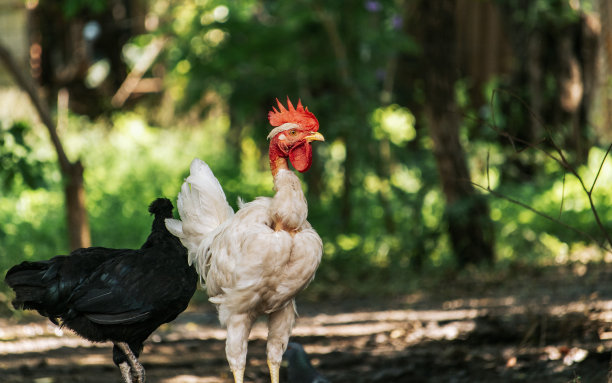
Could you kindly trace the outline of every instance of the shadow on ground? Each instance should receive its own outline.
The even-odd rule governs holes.
[[[456,282],[426,289],[421,293],[389,299],[347,300],[315,304],[307,302],[298,303],[301,313],[291,339],[302,344],[318,370],[335,383],[385,382],[605,382],[612,349],[612,287],[608,287],[612,276],[612,268],[607,265],[590,265],[578,272],[571,266],[517,275],[502,282]],[[28,322],[5,319],[0,321],[0,382],[18,382],[54,383],[61,382],[120,382],[120,373],[112,363],[110,344],[90,344],[34,316],[27,316]],[[146,368],[148,383],[211,383],[232,381],[224,355],[224,331],[218,324],[214,310],[209,304],[191,307],[173,323],[160,328],[147,343],[141,360]],[[245,382],[269,382],[265,354],[266,323],[262,320],[253,327]]]

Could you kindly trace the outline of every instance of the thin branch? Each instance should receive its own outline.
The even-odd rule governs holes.
[[[563,177],[562,190],[562,196],[560,206],[559,214],[559,218],[560,220],[563,210],[564,201],[565,195],[566,175],[566,174],[568,174],[564,171]]]
[[[145,48],[143,53],[112,98],[110,103],[116,108],[123,106],[126,101],[134,91],[147,71],[154,63],[161,52],[167,41],[166,39],[156,38]]]
[[[596,175],[595,179],[594,179],[590,189],[589,193],[593,193],[592,192],[598,179],[605,162],[606,159],[612,149],[612,144],[610,144],[600,164],[600,166]]]
[[[470,180],[466,180],[474,186],[486,191],[495,196],[516,204],[552,221],[568,228],[596,243],[603,249],[607,251],[612,251],[612,238],[603,224],[600,218],[592,197],[592,193],[596,182],[600,174],[607,157],[612,151],[612,145],[609,146],[605,156],[601,163],[597,174],[590,189],[587,188],[583,179],[578,173],[576,169],[570,164],[562,150],[556,143],[551,133],[536,114],[531,110],[527,103],[514,93],[510,91],[501,89],[494,89],[490,100],[491,122],[480,117],[469,115],[464,116],[470,119],[490,128],[500,136],[508,139],[515,153],[520,153],[525,150],[530,149],[536,150],[558,163],[564,171],[563,182],[563,195],[559,215],[560,218],[563,209],[565,190],[565,178],[568,171],[571,174],[577,179],[588,198],[589,205],[598,227],[608,244],[606,245],[597,240],[591,235],[537,210],[519,201],[506,196],[491,189],[490,185],[489,166],[489,154],[487,154],[487,187],[474,183]],[[494,100],[497,93],[505,93],[518,100],[529,113],[534,120],[547,132],[547,136],[534,143],[514,136],[504,131],[497,127],[495,119],[495,115]],[[538,146],[547,141],[551,145],[556,155]],[[525,147],[521,149],[517,148],[517,143],[524,145]]]
[[[489,172],[490,167],[489,162],[490,164],[490,153],[491,152],[487,151],[486,166],[486,171],[487,185],[487,189],[489,189],[491,188],[490,177],[490,170]]]
[[[498,134],[509,139],[515,149],[514,141],[519,142],[546,155],[548,157],[554,160],[564,169],[572,174],[577,179],[588,198],[590,207],[593,215],[602,235],[606,238],[608,245],[612,246],[612,238],[603,224],[600,218],[592,197],[592,192],[596,181],[604,164],[605,159],[612,149],[612,144],[608,149],[601,163],[596,177],[590,189],[587,188],[583,179],[565,157],[563,151],[556,143],[549,129],[547,129],[539,118],[519,96],[507,90],[494,89],[490,102],[491,106],[493,125],[485,123]],[[543,149],[537,146],[546,139],[536,144],[520,139],[500,130],[495,124],[493,100],[498,91],[506,93],[520,102],[535,120],[544,128],[548,135],[547,139],[555,152],[557,153],[558,157]],[[557,219],[557,222],[567,226]],[[572,228],[576,231],[578,229]],[[607,249],[610,248],[602,246]]]
[[[612,245],[612,238],[605,228],[602,222],[596,209],[591,193],[587,193],[591,209],[591,210],[600,229],[603,234],[606,238],[609,244]]]
[[[39,97],[37,90],[31,78],[25,75],[21,69],[20,65],[15,60],[13,56],[7,48],[0,43],[0,61],[4,62],[5,66],[12,75],[17,83],[28,95],[37,111],[42,122],[47,129],[58,156],[58,160],[63,174],[69,174],[69,170],[72,165],[68,159],[56,130],[56,127],[52,119],[51,114],[46,106]]]
[[[525,149],[520,150],[516,149],[515,141],[523,144],[528,146],[532,146],[533,144],[519,138],[511,135],[498,129],[495,120],[495,109],[493,104],[495,97],[497,93],[505,93],[509,95],[520,102],[523,106],[529,113],[534,120],[541,126],[544,127],[543,123],[535,113],[534,113],[523,99],[515,93],[505,89],[500,89],[498,88],[493,90],[490,101],[490,105],[491,115],[493,123],[494,124],[489,126],[496,132],[502,136],[508,138],[515,151],[515,152],[519,153]],[[536,145],[540,143],[534,144]]]
[[[486,187],[474,182],[470,182],[473,186],[485,191],[499,198],[506,200],[510,202],[526,209],[536,214],[553,222],[561,225],[567,228],[597,244],[603,249],[608,252],[612,252],[612,247],[609,247],[599,241],[591,235],[568,224],[563,222],[524,203],[520,201],[513,198],[509,197],[490,188]]]
[[[566,163],[563,162],[563,160],[556,157],[550,153],[540,148],[537,146],[543,143],[548,139],[543,138],[539,141],[535,143],[530,142],[512,135],[499,129],[495,123],[494,110],[492,105],[492,119],[493,123],[489,124],[486,120],[480,120],[499,135],[508,139],[511,143],[516,153],[519,153],[529,148],[537,150],[541,152],[548,157],[552,159],[558,163],[566,169]],[[516,148],[515,142],[521,143],[527,147],[520,150]],[[525,102],[516,96],[521,104],[526,106]],[[497,90],[493,90],[492,99],[495,97]],[[534,115],[534,119],[540,123],[538,119]],[[511,95],[514,96],[511,92],[506,92]]]
[[[592,197],[592,187],[589,191],[582,177],[580,176],[575,168],[573,168],[565,158],[562,151],[552,139],[551,141],[553,147],[560,155],[565,166],[576,178],[579,182],[583,190],[587,196],[589,201],[590,207],[597,224],[601,232],[604,236],[610,245],[612,245],[612,238],[606,229],[602,222],[600,218]],[[605,156],[601,163],[600,168],[601,169],[605,161]],[[610,149],[608,149],[608,153]]]
[[[14,78],[17,83],[29,96],[42,122],[49,132],[50,138],[57,154],[61,175],[66,182],[64,191],[66,200],[66,206],[69,241],[71,249],[91,246],[84,200],[85,193],[83,187],[83,167],[80,161],[70,162],[65,152],[57,132],[57,129],[47,105],[43,103],[39,96],[33,80],[30,76],[25,75],[10,52],[0,43],[0,58]],[[59,114],[67,113],[68,95],[67,91],[59,91]]]

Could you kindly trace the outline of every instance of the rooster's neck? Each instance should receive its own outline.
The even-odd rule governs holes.
[[[271,141],[269,154],[271,172],[274,179],[275,196],[272,199],[269,210],[270,217],[273,224],[272,227],[277,231],[281,230],[293,233],[301,228],[307,217],[307,205],[305,197],[302,190],[300,181],[296,174],[289,170],[288,161],[288,153],[280,148],[275,139]]]
[[[273,177],[276,177],[277,173],[282,169],[289,170],[287,158],[287,155],[281,151],[278,147],[275,142],[271,142],[269,151],[270,167],[271,172]]]
[[[273,160],[271,158],[270,162],[270,166],[271,172],[273,177],[277,177],[276,176],[280,170],[289,170],[287,160],[284,158],[280,157]]]
[[[287,231],[293,234],[301,229],[306,221],[308,212],[307,204],[299,178],[294,172],[284,169],[278,169],[277,173],[274,177],[274,184],[276,192],[271,202],[269,209],[270,218],[273,223],[273,228],[277,231],[282,230]]]

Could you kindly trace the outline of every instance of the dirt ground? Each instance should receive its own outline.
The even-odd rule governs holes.
[[[341,300],[318,303],[297,301],[300,314],[291,341],[301,343],[309,354],[314,366],[332,382],[458,382],[606,382],[612,347],[612,267],[608,265],[577,265],[536,271],[516,271],[499,281],[494,278],[454,278],[452,282],[432,284],[413,294],[389,299]],[[67,382],[120,382],[120,374],[112,362],[110,344],[91,344],[34,316],[19,320],[0,319],[0,382],[62,383]],[[141,360],[146,370],[148,383],[205,383],[232,382],[224,353],[224,331],[218,324],[212,305],[203,304],[191,307],[174,322],[158,330],[147,342]],[[257,322],[251,336],[245,382],[269,382],[265,357],[266,322]]]

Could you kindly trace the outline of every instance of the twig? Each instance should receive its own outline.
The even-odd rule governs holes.
[[[562,192],[562,196],[560,206],[559,214],[559,218],[560,220],[563,210],[564,201],[565,195],[566,173],[564,170],[563,177]]]
[[[595,179],[594,179],[589,192],[592,193],[593,190],[598,179],[606,159],[612,149],[612,144],[610,144],[600,164],[600,166],[596,175]]]
[[[607,251],[612,251],[612,238],[606,229],[601,220],[592,197],[593,191],[607,157],[612,150],[612,143],[608,148],[600,164],[598,171],[589,190],[586,185],[583,179],[565,157],[563,151],[556,143],[549,129],[547,129],[538,117],[520,97],[512,92],[505,90],[495,89],[491,97],[490,106],[492,113],[492,124],[482,119],[478,119],[501,136],[508,138],[516,153],[520,152],[516,147],[515,142],[525,145],[525,149],[530,148],[534,149],[544,154],[555,161],[564,169],[563,184],[563,193],[559,216],[560,217],[562,212],[565,190],[565,180],[566,172],[570,173],[577,179],[588,198],[589,204],[593,215],[600,231],[607,241],[608,245],[601,243],[589,234],[537,210],[519,201],[506,196],[491,189],[489,184],[486,188],[472,182],[473,185],[490,193],[496,196],[507,200],[531,211],[554,222],[562,225],[584,236],[597,244],[603,249]],[[548,137],[541,140],[535,144],[511,135],[500,130],[495,123],[495,114],[493,105],[493,101],[497,92],[503,92],[508,94],[520,102],[531,115],[533,119],[544,128],[547,133]],[[539,147],[538,145],[547,140],[559,157]],[[489,170],[489,160],[487,154],[487,182],[489,182],[488,176]]]
[[[48,130],[52,143],[55,148],[58,158],[59,163],[63,173],[68,173],[72,165],[65,152],[60,139],[57,133],[55,124],[52,119],[50,111],[40,98],[32,80],[24,75],[19,64],[15,60],[10,52],[7,48],[0,44],[0,60],[4,62],[5,66],[12,75],[21,89],[25,90],[37,111],[42,122]]]
[[[111,100],[111,104],[115,107],[121,107],[134,91],[148,69],[155,61],[155,60],[161,52],[167,40],[160,38],[156,38],[145,48],[142,55],[124,81]]]
[[[561,149],[557,146],[555,142],[551,140],[553,147],[561,156],[563,163],[567,166],[565,166],[576,178],[579,182],[583,190],[586,194],[588,198],[591,210],[598,226],[600,230],[610,245],[612,245],[612,238],[602,223],[592,197],[593,188],[603,166],[606,158],[608,154],[612,148],[612,144],[608,149],[600,165],[599,170],[590,190],[587,187],[582,178],[578,173],[569,163],[565,158],[563,154]]]
[[[489,163],[490,157],[490,153],[491,152],[487,151],[486,166],[486,171],[487,185],[487,189],[491,189],[490,177],[490,173],[489,169],[490,169]]]
[[[495,120],[495,109],[493,105],[493,102],[497,93],[501,92],[505,93],[518,100],[525,108],[529,112],[531,116],[540,126],[544,127],[543,123],[538,117],[535,113],[533,113],[525,101],[519,96],[513,92],[506,90],[497,88],[493,90],[490,102],[491,117],[494,124],[488,126],[491,128],[497,133],[504,137],[508,138],[516,153],[521,153],[524,149],[517,150],[514,142],[516,141],[530,147],[534,144],[528,142],[517,137],[511,135],[498,129]],[[542,139],[539,143],[535,144],[536,145],[543,142],[546,139]]]
[[[520,201],[513,198],[507,196],[492,189],[488,187],[486,187],[474,182],[470,182],[473,186],[485,191],[497,197],[508,201],[512,203],[522,207],[536,214],[553,222],[561,225],[567,228],[597,244],[603,249],[608,252],[612,252],[612,247],[609,247],[599,241],[591,235],[570,225],[559,220],[528,205]]]

